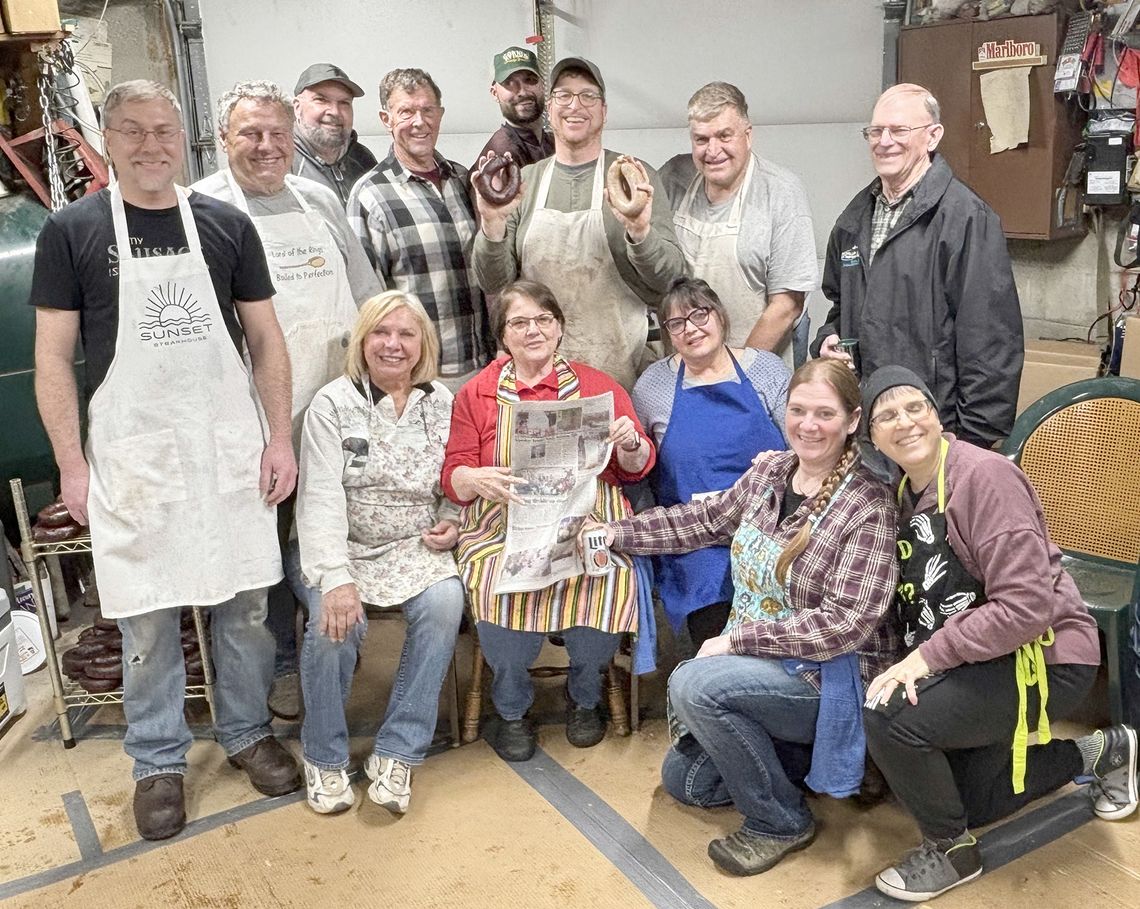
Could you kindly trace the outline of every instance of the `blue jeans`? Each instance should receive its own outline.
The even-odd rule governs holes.
[[[477,625],[480,646],[493,674],[492,687],[492,700],[500,717],[508,721],[521,719],[526,714],[534,700],[533,684],[528,670],[537,658],[547,635],[541,632],[514,631],[492,623],[481,621]],[[564,640],[569,657],[568,692],[574,703],[583,708],[596,708],[602,693],[602,674],[611,662],[620,642],[620,634],[612,634],[584,626],[575,626],[558,632]]]
[[[453,654],[458,628],[465,605],[465,590],[457,576],[441,580],[400,605],[408,626],[398,669],[384,718],[374,740],[373,753],[414,765],[422,763],[435,731],[441,687]],[[304,759],[322,770],[344,770],[349,764],[349,736],[344,708],[350,694],[357,655],[367,630],[367,620],[356,624],[342,643],[320,634],[321,593],[316,588],[308,591],[308,618],[301,653],[301,681],[306,713],[300,730]]]
[[[675,713],[692,734],[667,753],[662,769],[663,788],[683,803],[704,807],[732,804],[745,816],[744,829],[775,838],[791,838],[802,834],[813,821],[801,790],[788,777],[776,741],[805,745],[813,742],[820,695],[799,676],[787,675],[779,659],[728,655],[699,658],[679,666],[669,680],[669,696]]]
[[[181,645],[180,609],[172,608],[117,620],[123,636],[124,708],[128,726],[123,748],[134,761],[134,780],[165,773],[184,773],[192,736],[184,715],[185,670]],[[241,592],[232,599],[210,608],[210,651],[216,679],[214,690],[216,722],[215,737],[230,756],[271,735],[270,716],[266,703],[273,670],[274,641],[266,626],[266,588]]]

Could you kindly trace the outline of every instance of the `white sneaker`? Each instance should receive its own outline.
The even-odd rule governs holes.
[[[368,789],[368,796],[375,803],[394,813],[403,814],[407,812],[410,800],[412,769],[410,765],[394,759],[373,754],[368,757],[364,768],[367,777],[373,781]]]
[[[351,786],[346,770],[323,770],[305,761],[304,770],[308,806],[316,812],[322,814],[334,814],[349,810],[355,805],[355,794]]]

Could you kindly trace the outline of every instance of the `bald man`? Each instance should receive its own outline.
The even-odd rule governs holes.
[[[935,395],[943,427],[961,438],[989,448],[1008,435],[1013,423],[1024,354],[1022,318],[1006,243],[998,215],[955,176],[936,149],[944,131],[937,100],[922,86],[901,83],[881,94],[864,133],[878,177],[855,197],[838,219],[829,239],[822,290],[833,305],[811,348],[815,355],[852,360],[838,344],[841,338],[858,341],[855,366],[864,377],[886,364],[906,365],[924,379]]]

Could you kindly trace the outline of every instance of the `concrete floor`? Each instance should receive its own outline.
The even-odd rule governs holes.
[[[320,907],[337,905],[431,907],[655,906],[660,909],[864,907],[894,905],[872,889],[873,875],[916,841],[914,824],[893,801],[863,812],[848,801],[812,798],[820,829],[816,843],[761,876],[742,880],[719,873],[706,856],[707,841],[737,829],[741,817],[732,809],[705,811],[679,806],[660,789],[657,772],[668,741],[660,706],[664,671],[642,680],[643,727],[629,739],[610,736],[588,751],[569,747],[560,724],[561,681],[539,682],[540,751],[532,761],[514,766],[501,761],[483,741],[458,749],[442,748],[416,772],[411,812],[399,820],[366,800],[363,783],[356,784],[360,805],[343,816],[321,818],[307,809],[302,796],[260,798],[211,740],[204,705],[190,707],[196,735],[187,782],[189,826],[178,838],[159,844],[140,842],[132,822],[130,765],[120,746],[124,723],[119,707],[104,707],[77,719],[78,747],[65,751],[59,742],[46,671],[27,676],[30,710],[0,737],[0,907]],[[1117,824],[1095,819],[1085,790],[1072,787],[981,834],[987,871],[982,878],[937,900],[940,907],[1095,905],[1099,909],[1140,906],[1140,813]],[[369,636],[349,711],[355,761],[363,760],[386,699],[402,633],[399,622],[378,624]],[[91,612],[78,609],[63,638],[72,641]],[[280,735],[297,754],[297,724],[279,724]],[[470,670],[470,642],[464,639],[458,652],[461,678]],[[1080,734],[1098,721],[1061,724],[1061,734]]]

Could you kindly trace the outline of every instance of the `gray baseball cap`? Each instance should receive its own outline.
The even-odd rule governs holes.
[[[606,91],[605,84],[599,69],[593,62],[581,57],[567,57],[557,62],[552,69],[550,80],[551,90],[555,87],[561,74],[568,69],[578,69],[587,73],[597,86],[604,98]]]
[[[310,65],[301,75],[294,90],[294,94],[298,94],[314,85],[327,81],[335,81],[340,83],[351,92],[354,98],[362,97],[365,93],[361,87],[350,79],[344,70],[332,64],[324,63]]]

